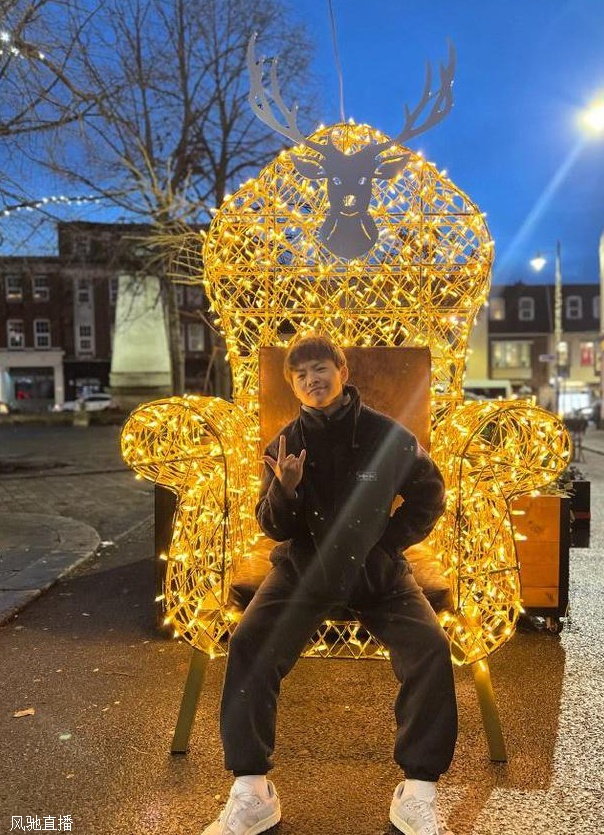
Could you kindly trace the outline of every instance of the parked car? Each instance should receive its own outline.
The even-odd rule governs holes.
[[[578,418],[583,418],[590,422],[597,424],[600,418],[601,410],[601,399],[598,399],[587,405],[574,410],[572,416]]]
[[[87,412],[98,411],[114,408],[117,406],[109,393],[97,392],[83,397],[73,401],[66,401],[62,404],[55,405],[52,411],[78,411],[82,409]]]

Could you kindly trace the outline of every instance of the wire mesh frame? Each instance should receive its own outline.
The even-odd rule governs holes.
[[[324,188],[297,175],[288,152],[284,152],[260,174],[223,203],[209,231],[204,248],[204,286],[225,337],[233,376],[235,405],[209,398],[188,398],[187,405],[210,431],[200,444],[192,443],[193,424],[184,416],[182,398],[161,402],[160,415],[141,410],[126,432],[125,459],[140,473],[179,492],[177,524],[168,559],[166,586],[166,617],[192,645],[214,654],[224,652],[224,638],[235,622],[225,603],[229,574],[257,537],[250,498],[257,495],[258,350],[263,345],[284,345],[292,331],[320,330],[342,345],[429,346],[433,364],[434,455],[444,473],[448,488],[448,511],[430,539],[456,591],[456,612],[442,616],[458,663],[471,663],[488,655],[510,637],[520,606],[517,560],[508,505],[508,492],[518,493],[520,482],[510,483],[504,466],[492,468],[503,451],[508,473],[536,470],[521,484],[526,493],[555,478],[567,460],[568,437],[552,414],[518,403],[510,413],[505,404],[493,404],[483,413],[483,404],[460,405],[468,335],[488,291],[493,249],[483,215],[458,188],[415,153],[396,181],[375,182],[370,210],[379,230],[378,241],[365,257],[345,262],[327,251],[317,236],[330,208]],[[366,637],[353,622],[331,622],[316,636],[307,653],[314,656],[382,657],[386,652]],[[213,472],[190,470],[186,483],[161,461],[167,452],[148,435],[149,422],[181,449],[182,467],[204,455],[212,462]],[[368,126],[342,125],[316,133],[314,139],[330,138],[348,153],[386,137]],[[504,446],[485,442],[484,428],[507,414],[507,431],[494,434]],[[553,454],[550,448],[551,438],[559,439]],[[468,454],[475,442],[480,453]],[[482,461],[477,471],[471,461]]]

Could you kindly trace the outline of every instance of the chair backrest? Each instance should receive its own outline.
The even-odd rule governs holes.
[[[431,416],[430,401],[430,354],[428,348],[348,348],[344,351],[350,372],[349,381],[359,388],[364,402],[395,419],[414,433],[424,448],[429,449]],[[259,367],[260,371],[259,383],[260,447],[262,451],[278,431],[298,414],[299,404],[283,374],[285,348],[263,347],[260,351]]]
[[[431,354],[434,410],[440,414],[462,402],[467,339],[489,289],[493,245],[483,214],[459,188],[420,155],[401,147],[398,151],[408,161],[395,179],[375,181],[370,209],[379,230],[375,244],[361,257],[347,260],[333,255],[321,243],[320,234],[329,210],[323,186],[298,175],[293,152],[284,151],[254,179],[247,182],[220,206],[207,234],[203,252],[204,271],[201,279],[226,341],[233,382],[233,401],[250,411],[257,409],[259,348],[286,345],[291,336],[313,330],[326,333],[342,347],[428,347]],[[332,143],[347,155],[384,141],[384,134],[366,125],[339,124],[316,132],[312,141]]]

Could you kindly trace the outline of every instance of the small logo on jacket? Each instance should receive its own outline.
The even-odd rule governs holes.
[[[374,470],[368,470],[364,471],[356,471],[356,478],[357,482],[377,482],[378,478],[378,473]]]

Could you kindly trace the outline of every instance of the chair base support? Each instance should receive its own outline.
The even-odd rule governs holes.
[[[171,748],[171,754],[186,754],[188,750],[190,737],[200,694],[202,689],[209,660],[209,655],[199,650],[193,649],[177,722],[173,737]]]
[[[478,661],[471,665],[473,675],[489,751],[490,761],[501,763],[507,762],[507,753],[499,714],[492,685],[488,661]]]
[[[199,650],[193,649],[177,722],[173,737],[171,748],[171,754],[187,754],[190,737],[200,694],[202,689],[210,656]],[[501,724],[491,680],[489,667],[487,661],[478,661],[471,665],[491,762],[507,763],[507,754]]]

